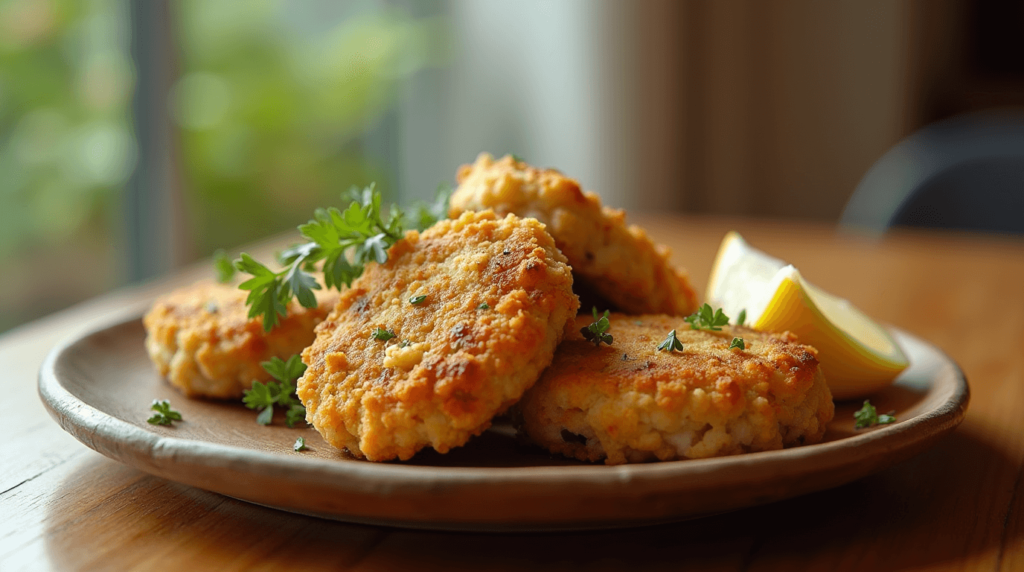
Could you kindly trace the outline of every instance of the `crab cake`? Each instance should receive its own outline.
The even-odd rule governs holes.
[[[741,327],[724,326],[721,331],[693,330],[678,317],[660,315],[628,316],[613,313],[609,321],[613,344],[597,347],[577,334],[559,347],[553,363],[517,407],[521,434],[552,452],[585,461],[605,460],[607,464],[710,457],[776,449],[820,441],[834,412],[831,394],[822,374],[813,348],[797,343],[791,333],[767,334]],[[657,350],[673,328],[684,349],[670,352]],[[734,336],[744,338],[746,349],[729,349]],[[585,328],[593,320],[580,316],[574,325]]]
[[[245,303],[248,293],[234,286],[210,282],[200,282],[158,298],[143,320],[147,334],[145,346],[160,374],[188,397],[239,398],[254,380],[267,381],[270,377],[260,364],[274,356],[284,359],[300,352],[313,341],[315,328],[327,315],[338,297],[337,292],[315,291],[319,305],[315,308],[305,308],[296,302],[289,303],[288,313],[271,332],[264,332],[262,318],[248,319],[248,309]]]
[[[461,166],[457,174],[458,187],[450,199],[450,212],[453,217],[463,212],[491,209],[500,214],[513,213],[523,217],[533,217],[544,223],[572,267],[580,291],[591,291],[617,309],[629,313],[660,313],[687,316],[697,308],[697,298],[686,273],[669,262],[670,251],[664,246],[654,244],[642,229],[634,225],[626,225],[624,211],[603,207],[596,193],[582,191],[578,182],[550,169],[541,170],[508,156],[496,161],[487,153],[479,155],[474,164]]]
[[[308,368],[298,383],[298,394],[307,409],[307,420],[334,446],[373,461],[408,459],[427,445],[443,453],[487,429],[493,417],[517,401],[551,361],[555,349],[578,307],[569,266],[540,222],[511,215],[501,218],[488,211],[442,221],[422,233],[410,231],[391,247],[385,264],[371,264],[344,294],[330,316],[317,329],[317,341],[302,354]]]

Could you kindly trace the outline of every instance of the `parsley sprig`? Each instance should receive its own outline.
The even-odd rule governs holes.
[[[406,228],[425,229],[446,216],[449,191],[441,188],[434,203],[415,205],[408,215],[394,205],[385,210],[382,206],[382,197],[372,184],[362,190],[352,189],[349,194],[350,204],[343,210],[334,207],[315,210],[313,219],[297,228],[307,241],[286,250],[280,254],[281,271],[274,271],[244,252],[234,262],[234,268],[252,276],[238,287],[248,291],[249,318],[262,317],[264,330],[271,331],[286,314],[288,303],[295,297],[303,307],[312,308],[318,305],[313,291],[322,288],[313,274],[319,265],[323,273],[323,287],[340,289],[361,275],[368,262],[386,263],[388,249],[403,236]]]
[[[156,412],[146,420],[149,424],[169,426],[172,425],[173,421],[178,421],[182,420],[181,413],[172,409],[168,400],[154,400],[151,405],[150,409]]]
[[[352,201],[344,211],[335,208],[317,209],[312,220],[298,227],[301,235],[309,241],[284,251],[280,257],[283,269],[276,273],[244,252],[234,263],[236,269],[251,275],[239,288],[250,292],[246,302],[249,307],[249,318],[262,316],[264,331],[270,331],[287,312],[287,304],[294,296],[303,307],[312,308],[318,305],[313,290],[321,289],[320,285],[311,273],[320,262],[324,276],[324,287],[340,289],[341,285],[348,285],[361,274],[364,266],[369,261],[386,262],[388,248],[400,238],[404,231],[403,212],[395,206],[391,208],[386,218],[381,210],[382,198],[372,184],[360,191],[351,190]]]
[[[599,319],[596,307],[592,307],[592,312],[595,321],[587,327],[581,328],[580,332],[586,340],[591,341],[598,348],[602,342],[610,345],[614,342],[612,335],[605,333],[610,329],[610,325],[608,317],[610,312],[607,309]]]
[[[664,341],[656,347],[660,351],[667,351],[671,353],[673,351],[682,351],[684,348],[682,343],[676,338],[676,330],[671,330]]]
[[[721,331],[721,326],[729,324],[729,317],[725,315],[721,308],[713,310],[709,304],[705,303],[698,311],[683,320],[691,325],[691,329],[696,330],[704,329],[714,331]]]
[[[746,350],[746,345],[744,339],[739,337],[734,337],[732,340],[728,349],[731,350],[735,348],[742,350]]]
[[[859,429],[871,427],[877,425],[890,424],[896,422],[895,411],[879,415],[875,407],[871,404],[869,400],[865,400],[861,409],[854,413],[855,425],[855,429]]]
[[[306,368],[298,355],[293,355],[286,361],[274,357],[269,361],[261,363],[262,367],[278,382],[270,381],[264,384],[258,381],[254,381],[251,389],[244,392],[243,402],[248,408],[261,410],[257,418],[257,423],[268,426],[272,421],[275,404],[285,409],[287,426],[291,427],[305,419],[305,408],[295,395],[295,382],[304,372]]]

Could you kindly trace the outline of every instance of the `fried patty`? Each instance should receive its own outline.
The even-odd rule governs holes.
[[[669,262],[670,253],[667,247],[654,244],[640,227],[626,224],[624,211],[603,207],[596,193],[582,191],[578,182],[552,169],[537,169],[508,155],[496,161],[487,153],[479,155],[474,164],[460,167],[457,174],[458,187],[451,198],[450,214],[455,217],[463,212],[491,209],[500,214],[513,213],[522,217],[533,217],[544,223],[572,267],[580,291],[592,291],[617,309],[631,314],[654,313],[688,315],[697,308],[697,297],[684,270],[675,267]]]
[[[421,234],[411,230],[391,248],[385,264],[371,264],[342,296],[336,308],[317,329],[316,341],[302,355],[308,368],[298,383],[298,394],[307,409],[307,419],[331,445],[372,461],[406,460],[426,446],[443,453],[487,429],[493,417],[517,401],[546,368],[578,307],[569,266],[540,222],[511,215],[502,218],[487,210],[440,222]]]
[[[659,315],[628,316],[615,313],[610,317],[612,344],[597,347],[577,334],[560,344],[553,363],[517,407],[521,434],[549,451],[584,461],[604,460],[607,464],[711,457],[774,449],[820,441],[834,413],[833,399],[820,369],[814,348],[797,343],[791,333],[768,334],[737,326],[724,326],[720,332],[695,331],[678,317]],[[670,352],[657,349],[673,328],[684,349]],[[728,349],[734,336],[744,338],[746,349]],[[575,325],[581,329],[593,322],[593,318],[580,316]]]
[[[143,320],[147,335],[145,347],[160,374],[189,397],[239,398],[254,380],[267,381],[271,378],[260,364],[274,356],[284,359],[300,352],[313,341],[315,328],[326,316],[338,298],[337,292],[317,291],[318,307],[307,309],[295,302],[289,303],[287,316],[270,333],[264,332],[261,318],[249,319],[245,302],[248,293],[234,286],[209,282],[200,282],[158,298]]]

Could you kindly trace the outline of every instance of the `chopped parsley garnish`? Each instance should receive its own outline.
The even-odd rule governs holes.
[[[412,305],[417,305],[425,301],[427,297],[426,295],[420,295],[410,298],[409,303]]]
[[[248,408],[261,410],[257,418],[257,423],[268,426],[272,421],[275,404],[285,410],[287,427],[292,427],[305,419],[305,409],[295,394],[295,382],[304,372],[306,368],[298,355],[293,355],[286,361],[274,357],[269,361],[261,363],[262,367],[278,382],[270,381],[265,384],[253,380],[252,389],[244,391],[243,402]]]
[[[393,331],[379,327],[374,329],[370,337],[379,341],[387,341],[391,339],[396,337],[396,335]]]
[[[664,341],[656,347],[660,351],[666,351],[671,352],[676,350],[681,351],[684,349],[683,344],[676,338],[676,330],[671,330]]]
[[[879,415],[875,407],[871,404],[869,400],[865,400],[862,408],[854,413],[855,425],[855,429],[859,429],[871,427],[877,425],[890,424],[896,422],[895,411]]]
[[[742,350],[746,350],[745,342],[742,338],[738,337],[734,337],[728,349],[731,350],[735,348]]]
[[[281,253],[280,261],[285,267],[276,273],[244,252],[234,263],[234,268],[253,276],[238,286],[248,292],[249,318],[262,317],[264,330],[269,331],[286,315],[288,302],[295,297],[303,307],[312,308],[318,305],[313,291],[322,288],[313,274],[317,264],[321,264],[325,287],[339,289],[361,275],[366,264],[372,261],[382,264],[387,261],[387,251],[403,234],[409,223],[404,213],[393,205],[385,216],[381,207],[382,197],[372,184],[361,191],[354,189],[350,192],[352,201],[344,211],[334,207],[316,210],[313,219],[297,228],[307,241]],[[433,208],[438,210],[437,216],[441,216],[443,202],[433,207],[424,207],[418,215],[417,225],[436,220]]]
[[[308,450],[308,447],[306,446],[304,437],[298,437],[293,446],[293,450],[296,452],[300,452]]]
[[[745,325],[746,319],[746,310],[744,307],[739,313],[736,319],[736,324],[741,326]]]
[[[483,310],[489,310],[490,308],[490,306],[485,302],[483,303],[481,303],[478,307],[478,309]]]
[[[602,342],[610,345],[614,342],[612,335],[606,333],[610,328],[608,317],[610,313],[607,309],[599,319],[597,312],[596,307],[592,307],[592,312],[595,321],[587,327],[581,328],[580,332],[586,340],[591,341],[598,348]]]
[[[236,270],[231,261],[224,250],[219,249],[213,254],[214,265],[218,282],[223,283],[231,282],[234,277]]]
[[[729,317],[725,315],[720,307],[716,312],[710,305],[705,303],[698,311],[683,320],[691,325],[691,329],[696,330],[704,329],[714,331],[721,331],[721,326],[729,324]]]
[[[183,419],[180,412],[171,409],[169,401],[165,400],[154,400],[151,405],[150,409],[156,412],[146,420],[149,424],[171,426],[173,421],[179,421]]]

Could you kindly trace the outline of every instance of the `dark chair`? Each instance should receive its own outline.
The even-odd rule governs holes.
[[[881,232],[893,226],[920,227],[1002,233],[1024,234],[1024,110],[1018,111],[996,111],[963,115],[929,125],[896,145],[872,166],[857,187],[845,208],[840,221],[842,225]]]

